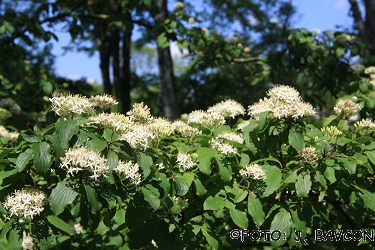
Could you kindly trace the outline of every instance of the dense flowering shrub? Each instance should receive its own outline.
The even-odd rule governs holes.
[[[60,117],[57,122],[45,128],[35,126],[33,130],[22,131],[12,146],[6,145],[0,150],[0,213],[0,248],[5,249],[200,249],[230,249],[269,246],[276,248],[334,247],[348,249],[361,245],[373,249],[373,241],[369,240],[375,223],[375,188],[373,184],[375,163],[374,123],[368,118],[358,121],[348,120],[362,107],[353,100],[338,101],[333,115],[323,119],[317,128],[305,118],[315,116],[316,110],[309,104],[304,102],[296,90],[287,86],[277,86],[267,91],[267,97],[248,107],[248,118],[244,106],[232,100],[226,100],[211,107],[207,111],[197,110],[188,114],[186,121],[171,122],[151,115],[148,107],[141,102],[125,115],[105,112],[116,103],[110,96],[88,98],[70,95],[55,95],[50,99],[53,109]],[[369,237],[351,237],[349,242],[340,237],[339,231],[355,230]]]

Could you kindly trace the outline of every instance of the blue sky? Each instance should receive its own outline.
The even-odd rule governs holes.
[[[353,23],[353,19],[348,15],[350,7],[348,0],[292,0],[294,5],[297,7],[297,13],[295,20],[294,28],[306,28],[308,29],[317,28],[322,31],[329,30],[336,30],[336,25],[340,25],[344,28],[350,28]],[[100,82],[100,74],[98,53],[89,58],[86,53],[70,52],[63,55],[63,51],[61,48],[69,43],[69,35],[58,33],[59,41],[58,43],[54,43],[53,53],[57,56],[55,66],[56,72],[58,75],[73,79],[78,79],[82,77],[87,78],[90,82],[95,81]],[[172,52],[177,53],[178,49],[174,48]]]

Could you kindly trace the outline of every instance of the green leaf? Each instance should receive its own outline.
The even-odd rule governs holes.
[[[126,223],[130,230],[135,231],[141,228],[145,222],[146,219],[148,215],[148,203],[144,200],[143,195],[137,192],[133,199],[128,204],[125,216],[125,219]]]
[[[86,142],[85,146],[94,150],[97,151],[101,152],[102,151],[107,147],[107,142],[100,139],[92,139],[94,140],[90,140]]]
[[[215,149],[202,147],[203,148],[199,148],[196,152],[198,155],[198,164],[199,170],[203,173],[207,175],[209,175],[211,171],[211,160],[217,153],[217,151]]]
[[[371,162],[372,163],[375,165],[375,151],[365,151],[365,155],[366,154],[368,158]]]
[[[321,184],[324,189],[323,189],[324,191],[327,187],[327,183],[324,177],[321,173],[317,171],[315,174],[314,179]]]
[[[23,152],[17,157],[16,166],[16,167],[19,172],[23,171],[26,166],[32,158],[32,153],[33,153],[31,149],[27,149],[27,150]]]
[[[34,134],[29,135],[29,134],[26,133],[29,131],[23,131],[22,130],[21,135],[26,141],[34,143],[35,142],[41,142],[43,138],[42,136]]]
[[[50,207],[52,211],[56,216],[63,212],[66,206],[67,205],[72,203],[75,199],[78,194],[78,193],[71,188],[67,186],[66,185],[66,180],[63,181],[58,183],[56,187],[52,190],[50,198]]]
[[[226,164],[223,159],[219,156],[218,155],[215,159],[218,165],[219,169],[219,174],[221,178],[224,182],[229,182],[232,178],[232,173],[233,175],[232,169],[230,164]]]
[[[235,197],[233,200],[234,203],[238,203],[242,201],[247,197],[248,193],[248,191],[247,190],[239,189],[240,190],[236,190]]]
[[[69,141],[73,135],[77,134],[79,130],[79,126],[77,122],[74,120],[69,120],[65,121],[63,120],[59,120],[55,125],[56,129],[56,133],[58,140],[60,143],[62,148],[66,150],[69,146]]]
[[[171,44],[168,41],[168,40],[165,33],[164,32],[162,33],[158,36],[157,41],[158,46],[164,49],[165,48],[169,46]]]
[[[265,219],[265,214],[263,210],[263,207],[259,199],[254,192],[250,192],[248,198],[248,205],[247,203],[248,208],[248,212],[252,217],[255,224],[257,228],[261,228],[260,227],[263,223]]]
[[[259,117],[258,123],[259,125],[259,131],[261,132],[265,131],[263,130],[266,129],[267,125],[267,117],[269,113],[269,111],[265,111],[267,112],[263,112]]]
[[[267,197],[273,193],[278,187],[281,181],[282,174],[281,173],[280,169],[277,167],[275,166],[265,165],[261,167],[264,169],[264,170],[266,174],[266,178],[265,182],[266,184],[266,188],[264,192],[262,193],[261,197]]]
[[[202,227],[201,230],[204,236],[209,244],[212,248],[213,249],[218,249],[218,240],[217,240],[206,231],[208,230]]]
[[[306,227],[306,223],[305,221],[301,221],[298,215],[298,212],[293,210],[290,211],[290,212],[292,216],[294,229],[294,231],[292,227],[291,234],[291,235],[288,242],[289,246],[296,246],[300,248],[301,249],[302,248],[304,239],[306,239],[306,231],[307,231]],[[300,236],[300,241],[296,241],[297,238],[298,240]],[[296,232],[299,231],[299,233],[297,236]]]
[[[35,143],[32,145],[33,157],[35,165],[35,169],[37,174],[44,174],[48,172],[50,168],[51,164],[51,160],[50,147],[48,143],[44,142],[39,142],[41,143]]]
[[[310,175],[304,175],[300,174],[298,177],[297,181],[295,184],[296,192],[298,197],[306,197],[310,190],[312,184]]]
[[[181,178],[176,177],[174,178],[173,179],[174,187],[176,191],[177,195],[182,196],[183,196],[188,192],[189,188],[188,184],[185,180]]]
[[[110,171],[111,171],[117,166],[118,162],[118,154],[116,152],[112,151],[108,151],[107,158],[108,162],[107,163],[109,167],[110,165]]]
[[[92,214],[97,214],[100,210],[102,206],[100,202],[98,201],[97,196],[96,190],[92,187],[86,184],[84,184],[84,187],[86,192],[87,200],[89,204],[91,211]]]
[[[292,220],[291,216],[289,212],[282,208],[275,216],[271,223],[270,230],[271,231],[277,231],[281,232],[281,236],[280,239],[276,240],[272,240],[271,243],[272,248],[277,248],[283,245],[286,241],[287,240],[283,237],[289,236],[292,228]]]
[[[48,222],[57,228],[69,234],[70,235],[74,235],[75,233],[75,231],[70,227],[68,223],[65,222],[61,219],[52,215],[48,216],[47,217]]]
[[[190,172],[186,172],[182,175],[182,179],[183,179],[187,182],[188,186],[189,187],[190,187],[194,179],[195,175],[194,173]]]
[[[153,165],[153,161],[151,157],[151,156],[148,155],[141,152],[140,152],[137,157],[137,162],[140,168],[142,169],[143,173],[143,177],[146,179],[149,175],[151,173],[151,169]]]
[[[206,189],[202,184],[200,179],[194,179],[194,182],[196,190],[196,194],[200,196],[201,196],[207,193],[207,190]]]
[[[339,157],[336,158],[336,159],[343,164],[344,168],[348,171],[349,174],[354,174],[356,171],[356,164],[353,162],[347,159]]]
[[[230,210],[230,215],[234,223],[238,226],[243,229],[247,229],[248,227],[248,221],[247,214],[245,212],[238,210],[234,208],[233,208],[231,209]]]
[[[371,150],[375,149],[375,141],[371,142],[368,146],[367,144],[363,149],[367,150]]]
[[[219,210],[223,209],[225,205],[225,201],[224,198],[216,196],[212,197],[213,196],[209,196],[204,202],[203,206],[204,210]]]
[[[289,134],[288,139],[289,143],[292,147],[298,151],[302,150],[302,149],[304,145],[303,135],[298,134],[292,127],[289,131]]]
[[[284,180],[281,183],[280,187],[280,191],[282,191],[288,184],[296,182],[297,178],[297,175],[298,169],[295,170],[290,172],[286,175]]]
[[[159,190],[154,187],[150,184],[147,184],[146,187],[141,187],[141,190],[144,196],[144,199],[149,202],[149,203],[155,211],[160,207],[160,198],[159,200],[160,195]]]
[[[322,127],[320,128],[326,127],[333,121],[337,118],[337,115],[332,115],[328,117],[323,119],[323,120],[320,127]]]
[[[250,161],[250,157],[246,154],[242,153],[241,155],[241,159],[239,165],[239,167],[244,168],[246,168]]]
[[[336,49],[335,53],[337,57],[339,57],[343,55],[345,50],[343,49],[345,48],[339,47],[337,48]]]
[[[364,203],[364,205],[373,211],[375,211],[375,193],[369,191],[363,188],[357,187],[359,186],[353,186],[357,189],[362,193],[358,193],[358,194],[362,199]]]

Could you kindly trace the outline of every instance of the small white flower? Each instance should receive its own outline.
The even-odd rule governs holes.
[[[151,115],[149,107],[142,102],[140,103],[136,103],[133,105],[133,109],[127,112],[127,114],[132,122],[141,123],[147,123],[153,119],[152,115]]]
[[[89,177],[96,180],[101,176],[105,176],[105,172],[109,171],[109,167],[107,164],[107,159],[103,157],[98,153],[90,149],[83,146],[71,148],[66,152],[65,157],[62,157],[60,167],[66,170],[68,174],[76,174],[80,171],[84,171],[86,170],[93,174]]]
[[[185,169],[190,169],[197,165],[197,160],[198,156],[196,153],[190,154],[178,153],[176,162],[177,162],[179,166]]]
[[[93,96],[89,99],[93,102],[94,106],[98,106],[103,109],[107,109],[111,107],[116,106],[118,103],[113,97],[107,94],[103,95],[99,95]]]
[[[124,162],[120,160],[119,159],[118,164],[114,170],[121,180],[129,179],[131,183],[135,185],[139,185],[141,182],[141,175],[139,172],[139,167],[137,163],[133,164],[132,161]]]
[[[23,230],[23,235],[22,246],[23,250],[32,250],[34,246],[33,239],[31,236],[24,231]]]
[[[210,129],[211,128],[218,127],[221,125],[225,124],[225,119],[222,115],[215,113],[209,113],[201,110],[197,110],[192,112],[188,115],[188,123],[194,123],[199,124],[206,128]]]
[[[239,142],[237,143],[243,144],[244,142],[243,136],[234,132],[230,132],[227,131],[223,132],[217,136],[217,138],[221,138],[226,139],[232,141]]]
[[[44,210],[44,204],[46,196],[43,192],[35,189],[29,188],[25,188],[20,190],[15,190],[15,192],[7,196],[3,205],[11,213],[10,215],[11,217],[15,215],[16,216],[30,217],[33,218],[33,216],[38,215]]]
[[[61,116],[65,116],[73,114],[76,115],[80,115],[84,113],[88,113],[93,112],[93,103],[86,97],[84,97],[80,95],[68,95],[58,94],[60,95],[55,95],[51,98],[49,99],[52,104],[52,109],[57,115]]]
[[[334,109],[334,113],[335,111],[336,115],[340,115],[342,111],[344,115],[344,119],[347,118],[348,118],[356,114],[361,108],[360,104],[358,104],[351,100],[341,100],[335,105]]]
[[[119,140],[123,140],[127,141],[132,148],[137,149],[141,149],[145,150],[150,147],[151,141],[156,138],[152,131],[148,125],[140,124],[136,124],[132,126],[131,131],[125,133],[120,136]]]
[[[210,113],[219,114],[225,118],[230,117],[234,119],[235,116],[245,114],[245,110],[243,106],[239,103],[233,100],[229,99],[216,104],[208,109],[207,112]]]
[[[209,143],[211,148],[213,148],[217,150],[222,154],[226,156],[233,156],[237,154],[237,149],[235,148],[231,145],[222,141],[223,140],[217,139],[211,139]]]
[[[83,230],[83,228],[81,224],[79,223],[75,224],[74,225],[74,230],[76,234],[82,234]]]
[[[113,130],[120,133],[124,133],[130,131],[133,123],[130,119],[122,114],[116,113],[102,113],[100,114],[95,116],[91,116],[89,119],[94,122],[96,123],[100,123],[103,127],[112,129]]]
[[[184,137],[190,138],[200,134],[202,133],[202,131],[196,128],[194,128],[182,121],[176,121],[172,123],[172,127],[173,129]]]
[[[265,172],[259,164],[249,164],[245,169],[241,169],[239,174],[245,178],[252,178],[256,180],[264,180],[266,179],[266,175]]]

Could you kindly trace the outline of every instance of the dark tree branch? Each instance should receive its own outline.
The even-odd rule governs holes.
[[[362,14],[360,10],[358,5],[357,0],[349,0],[349,2],[351,6],[350,12],[354,19],[356,25],[359,32],[359,36],[364,43],[368,44],[368,39],[366,33],[366,28],[364,23],[362,19]]]

